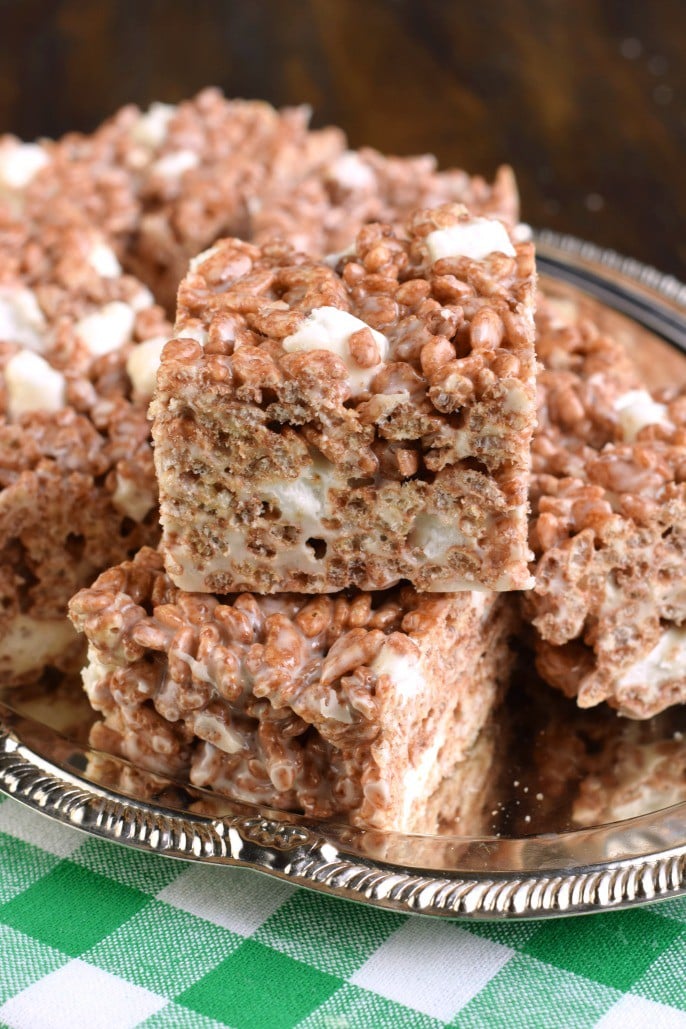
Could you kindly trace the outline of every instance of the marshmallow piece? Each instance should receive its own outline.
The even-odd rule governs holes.
[[[175,106],[156,102],[151,104],[147,112],[140,116],[131,131],[131,136],[134,143],[153,150],[161,146],[167,137],[169,123],[175,113]]]
[[[424,684],[424,678],[420,665],[419,657],[406,652],[401,653],[394,647],[387,642],[377,656],[370,664],[369,668],[379,676],[386,674],[391,677],[400,698],[408,699],[420,693]]]
[[[676,678],[683,678],[686,661],[686,627],[672,627],[663,632],[654,648],[626,670],[618,681],[619,688],[642,687],[647,693],[652,688],[658,689],[665,683]]]
[[[33,292],[27,289],[0,286],[0,340],[14,343],[38,352],[43,352],[47,327],[46,320]]]
[[[371,168],[353,151],[344,151],[329,167],[328,176],[344,188],[352,191],[357,190],[373,189],[376,184],[376,178]]]
[[[378,349],[381,363],[386,359],[389,349],[388,341],[385,336],[348,312],[329,306],[323,306],[313,310],[294,333],[283,340],[283,349],[288,353],[306,351],[327,350],[340,358],[348,371],[351,391],[353,395],[366,391],[379,369],[378,364],[370,368],[362,368],[354,361],[348,345],[351,335],[363,329],[367,329],[371,332]]]
[[[630,443],[634,441],[641,429],[648,425],[659,424],[671,427],[667,407],[653,400],[649,393],[645,390],[631,390],[624,394],[615,401],[614,407],[618,414],[618,419],[624,441]]]
[[[24,144],[10,140],[0,144],[0,191],[19,191],[27,186],[40,169],[48,163],[49,159],[44,149],[38,144]]]
[[[184,172],[197,166],[199,162],[199,158],[198,154],[190,150],[180,150],[165,155],[153,164],[151,171],[165,178],[173,178],[180,177]]]
[[[75,327],[77,335],[95,358],[120,348],[130,340],[135,322],[135,313],[131,306],[121,301],[112,301],[104,306],[99,310],[81,319]]]
[[[130,297],[129,304],[133,311],[137,313],[154,305],[155,301],[154,296],[148,288],[140,284],[134,295]]]
[[[113,250],[104,243],[99,242],[94,245],[89,254],[88,258],[88,262],[96,273],[105,278],[115,278],[122,274],[122,268]]]
[[[431,232],[425,240],[432,263],[446,257],[465,257],[475,260],[482,260],[492,253],[499,252],[509,256],[516,256],[516,251],[503,224],[493,219],[477,217]]]
[[[152,397],[156,385],[157,373],[160,363],[162,351],[168,340],[166,336],[158,336],[147,340],[135,346],[127,358],[126,369],[132,384],[135,398],[141,400],[146,400]]]
[[[41,411],[54,412],[64,408],[66,399],[66,384],[63,375],[49,365],[45,359],[30,350],[21,350],[8,361],[4,371],[7,394],[8,413],[11,420],[15,420],[25,413]]]
[[[154,505],[155,498],[150,489],[139,485],[130,477],[118,472],[116,479],[116,487],[112,497],[112,503],[121,513],[137,522],[141,522]]]

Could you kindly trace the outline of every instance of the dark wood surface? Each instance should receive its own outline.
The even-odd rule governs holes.
[[[92,0],[0,0],[0,128],[27,138],[89,128],[126,101],[177,100],[208,84],[218,84],[230,95],[262,97],[278,104],[307,101],[315,108],[315,124],[338,123],[348,132],[352,145],[371,144],[391,153],[434,151],[443,165],[458,165],[490,175],[499,162],[510,161],[519,177],[525,219],[608,245],[686,278],[686,194],[683,164],[686,135],[686,4],[681,0],[479,0],[474,4],[431,0]]]

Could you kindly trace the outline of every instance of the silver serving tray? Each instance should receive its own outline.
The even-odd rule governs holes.
[[[686,802],[619,822],[575,830],[564,809],[564,801],[542,812],[531,739],[522,739],[521,702],[517,724],[517,694],[502,718],[515,718],[499,744],[507,755],[498,780],[500,792],[488,800],[495,820],[479,835],[425,837],[358,829],[246,805],[133,768],[122,760],[90,752],[86,741],[92,716],[76,683],[58,687],[47,683],[19,691],[0,691],[0,790],[51,818],[100,838],[173,858],[246,867],[343,898],[406,913],[465,918],[539,918],[619,908],[686,893]],[[588,305],[609,330],[620,334],[642,367],[647,385],[686,384],[686,286],[649,268],[573,238],[542,231],[538,237],[540,274],[547,290]],[[686,709],[680,708],[655,721],[654,737],[667,739],[683,726]],[[564,706],[560,717],[573,733],[576,708],[566,701],[554,701]],[[597,716],[614,731],[606,713]]]

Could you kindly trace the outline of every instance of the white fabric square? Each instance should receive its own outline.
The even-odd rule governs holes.
[[[353,984],[380,994],[389,999],[443,1021],[449,1021],[498,973],[515,951],[502,945],[471,934],[453,923],[411,919],[391,935],[351,978]]]
[[[644,1029],[648,1026],[652,1029],[684,1029],[686,1025],[686,1013],[636,995],[626,994],[598,1021],[596,1029]]]
[[[83,843],[85,838],[80,832],[57,822],[38,812],[29,809],[12,800],[8,800],[0,805],[0,831],[33,845],[58,857],[68,857]]]
[[[158,899],[245,937],[252,935],[266,920],[294,892],[295,887],[290,884],[243,869],[192,865],[158,894]]]
[[[167,999],[76,959],[27,988],[0,1007],[0,1021],[13,1029],[71,1029],[78,1026],[93,1029],[130,1029],[161,1009],[168,1003]]]

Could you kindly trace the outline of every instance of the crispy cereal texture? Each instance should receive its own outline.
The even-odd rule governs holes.
[[[534,590],[523,598],[524,615],[533,625],[538,670],[545,679],[588,707],[605,701],[632,718],[648,718],[667,707],[686,700],[686,598],[684,575],[686,552],[686,396],[672,389],[657,399],[639,387],[618,343],[602,335],[589,321],[573,319],[566,327],[540,321],[539,352],[546,366],[540,380],[539,426],[533,448],[531,543],[536,555]]]
[[[513,609],[498,597],[481,593],[421,596],[409,587],[383,592],[318,597],[190,594],[175,587],[164,571],[160,553],[144,547],[134,560],[104,573],[92,587],[77,594],[70,607],[73,624],[88,637],[90,659],[82,677],[92,706],[104,716],[94,744],[110,741],[110,748],[142,767],[162,774],[189,775],[192,782],[249,802],[301,809],[311,815],[344,817],[355,823],[402,830],[425,824],[430,799],[466,757],[502,692],[510,667],[508,639],[513,629]],[[436,828],[455,800],[448,797],[431,805]]]
[[[123,272],[109,244],[94,229],[43,227],[39,230],[15,216],[0,218],[0,645],[0,673],[3,685],[20,685],[37,677],[46,667],[77,668],[81,650],[65,614],[69,598],[99,572],[158,539],[156,487],[146,412],[151,380],[150,355],[158,354],[170,328],[147,288]]]
[[[535,359],[533,337],[534,254],[531,243],[514,245],[500,222],[470,217],[462,206],[448,206],[415,214],[404,236],[383,225],[367,225],[358,236],[356,249],[332,264],[313,261],[279,243],[260,248],[234,239],[223,241],[193,261],[179,293],[175,341],[166,347],[151,408],[167,570],[178,587],[205,592],[332,592],[352,585],[365,589],[384,588],[406,578],[422,591],[508,590],[528,587],[527,498],[531,439],[535,415]]]

